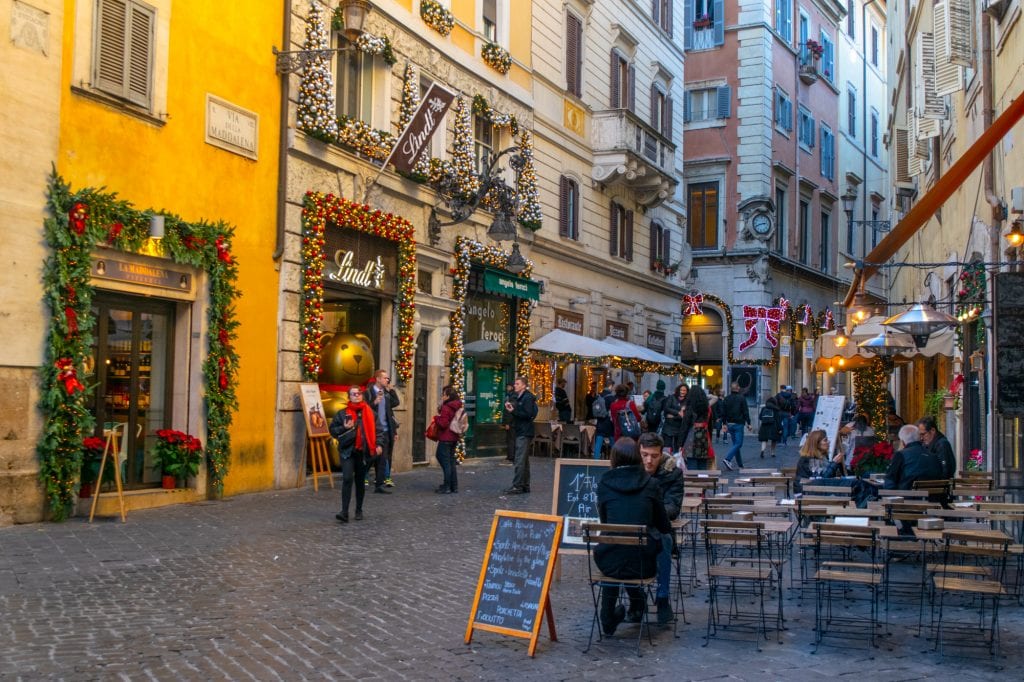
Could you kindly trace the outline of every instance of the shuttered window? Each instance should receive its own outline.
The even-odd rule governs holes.
[[[718,249],[719,182],[715,182],[693,183],[688,186],[688,236],[692,249]]]
[[[919,119],[926,119],[939,120],[945,118],[945,105],[943,100],[936,91],[934,35],[929,32],[922,32],[917,35],[915,47],[915,108]],[[922,134],[926,134],[930,137],[938,135],[937,124],[933,135],[927,133],[931,127],[922,130]],[[924,120],[919,123],[924,125]]]
[[[563,175],[560,179],[559,233],[561,237],[577,240],[579,236],[579,185],[575,180]]]
[[[618,49],[612,49],[610,57],[610,104],[612,108],[624,108],[635,112],[635,68]]]
[[[848,134],[855,139],[856,137],[856,118],[857,98],[855,90],[850,86],[848,86],[847,95],[847,118]]]
[[[155,9],[131,0],[97,0],[96,40],[94,54],[94,84],[97,89],[150,109],[152,104]]]
[[[777,127],[787,132],[791,132],[793,128],[793,120],[792,101],[786,93],[780,89],[776,89],[774,122]]]
[[[873,109],[871,114],[870,135],[870,153],[872,157],[876,158],[878,157],[879,125],[879,113]]]
[[[961,89],[963,82],[963,67],[951,62],[951,46],[949,4],[948,0],[943,0],[935,4],[933,10],[933,30],[935,54],[935,88],[937,95],[942,96],[952,94]]]
[[[832,130],[827,126],[822,124],[820,129],[821,141],[820,149],[821,171],[821,175],[829,180],[834,179],[835,159],[835,139]]]
[[[829,272],[831,259],[830,248],[831,214],[823,211],[820,215],[819,263],[819,267],[822,272]]]
[[[664,227],[656,221],[651,223],[650,230],[649,252],[651,269],[659,271],[671,266],[671,234],[668,228]],[[661,268],[657,267],[660,263]]]
[[[633,211],[627,209],[615,202],[612,201],[610,215],[609,251],[611,256],[616,256],[630,262],[633,260]]]
[[[775,0],[775,30],[783,39],[787,43],[792,42],[792,20],[793,0]]]
[[[583,28],[582,21],[575,15],[571,13],[566,13],[566,88],[568,92],[578,97],[582,96],[582,72],[583,68],[582,55]]]
[[[910,176],[908,164],[909,164],[908,133],[907,128],[897,127],[895,131],[895,183],[910,183],[912,180]]]
[[[673,29],[673,23],[672,19],[673,9],[673,0],[652,0],[652,18],[654,22],[671,36]]]

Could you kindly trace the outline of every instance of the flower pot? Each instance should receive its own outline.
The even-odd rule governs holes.
[[[161,487],[164,489],[176,489],[176,477],[168,475],[162,475]]]
[[[92,495],[91,483],[83,482],[80,486],[79,494],[79,498],[85,499],[91,497]]]

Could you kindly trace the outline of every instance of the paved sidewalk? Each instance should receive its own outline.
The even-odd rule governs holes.
[[[653,650],[645,642],[642,659],[634,655],[635,626],[621,626],[620,635],[584,653],[592,610],[583,559],[567,556],[561,581],[551,592],[559,641],[551,643],[543,633],[534,660],[526,656],[526,641],[480,632],[469,647],[462,643],[489,525],[495,508],[550,512],[553,467],[549,459],[533,459],[532,494],[506,498],[498,492],[510,484],[513,470],[492,459],[460,466],[458,495],[434,495],[441,476],[437,467],[398,475],[393,495],[366,494],[366,520],[342,525],[335,521],[338,491],[288,490],[132,513],[125,525],[113,518],[0,528],[0,679],[346,679],[684,679],[803,680],[842,676],[871,677],[873,682],[957,676],[961,679],[990,679],[1003,675],[989,659],[940,658],[900,620],[917,622],[917,606],[894,606],[892,636],[876,651],[830,647],[813,656],[813,599],[784,601],[788,626],[779,645],[772,638],[758,654],[751,641],[718,641],[702,649],[706,606],[701,588],[685,601],[690,625],[680,624],[678,640],[658,629]],[[1022,608],[1013,605],[1002,613],[1002,666],[1011,671],[1024,665]],[[746,465],[759,466],[755,442],[747,441]],[[778,466],[795,463],[795,446],[780,455]]]

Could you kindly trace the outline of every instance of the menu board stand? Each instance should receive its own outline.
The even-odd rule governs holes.
[[[318,493],[318,480],[320,476],[326,476],[331,487],[334,488],[328,453],[328,445],[331,438],[327,421],[324,415],[324,409],[320,394],[319,385],[314,383],[301,383],[300,388],[300,397],[307,435],[308,450],[310,459],[314,486],[314,491]],[[299,463],[296,487],[300,487],[303,483],[305,476],[305,457]]]
[[[496,510],[491,528],[465,637],[466,645],[471,642],[474,629],[530,639],[528,655],[534,656],[539,636],[541,622],[546,616],[550,641],[557,641],[549,593],[550,583],[561,537],[562,521],[560,517],[522,512]]]

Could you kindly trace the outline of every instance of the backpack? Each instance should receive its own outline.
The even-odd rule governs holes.
[[[641,429],[640,425],[631,409],[628,407],[618,412],[617,417],[621,436],[637,439],[641,434]]]
[[[468,416],[464,407],[460,407],[455,413],[449,425],[449,429],[453,434],[462,435],[468,430]]]
[[[759,415],[759,421],[763,423],[767,423],[774,424],[777,416],[774,408],[764,407],[761,411]]]
[[[591,413],[595,419],[607,419],[609,416],[607,403],[604,397],[599,395],[595,399],[591,408]]]
[[[645,408],[645,418],[648,428],[653,431],[657,429],[661,423],[664,404],[666,397],[664,396],[656,400],[652,395]]]

